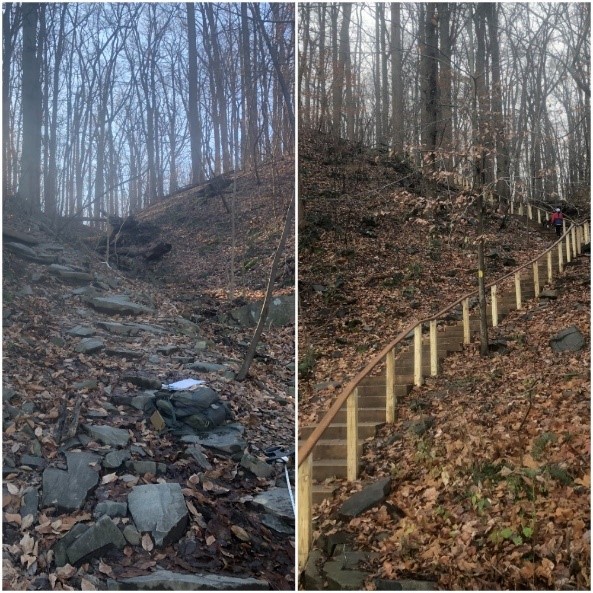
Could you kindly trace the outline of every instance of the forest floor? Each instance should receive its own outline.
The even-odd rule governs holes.
[[[187,574],[206,573],[222,577],[247,579],[250,588],[294,589],[294,518],[283,516],[280,527],[254,499],[263,493],[281,491],[289,502],[282,462],[266,467],[264,449],[275,445],[292,452],[294,445],[294,325],[266,327],[246,381],[233,380],[242,363],[255,328],[234,323],[228,313],[247,302],[262,299],[294,186],[293,158],[260,168],[260,185],[254,174],[237,177],[234,300],[228,296],[232,243],[230,217],[220,196],[196,197],[193,190],[163,200],[138,215],[139,220],[158,226],[173,249],[159,261],[143,263],[131,274],[106,265],[94,251],[94,232],[79,225],[67,226],[60,238],[49,233],[46,226],[4,212],[3,226],[34,240],[31,249],[52,254],[74,274],[29,258],[26,248],[3,249],[3,584],[6,589],[105,590],[108,583],[166,570]],[[74,565],[56,566],[57,543],[77,524],[91,525],[98,516],[97,502],[123,502],[135,486],[164,483],[180,484],[190,517],[186,531],[173,542],[159,547],[148,532],[135,542],[133,530],[123,550],[107,546]],[[158,384],[188,378],[205,379],[231,411],[246,452],[256,457],[254,474],[235,449],[192,447],[193,455],[172,433],[159,433],[143,411],[130,406],[132,400],[152,397],[122,377],[140,373]],[[99,484],[91,487],[80,508],[65,513],[42,499],[47,468],[67,468],[62,456],[65,451],[99,455]],[[94,310],[88,303],[95,295],[122,294],[145,309],[133,318]],[[289,237],[273,294],[294,293],[294,234]],[[123,429],[130,441],[122,449],[86,432],[87,423]],[[83,340],[73,328],[81,326],[103,345],[96,351],[81,351]],[[110,470],[105,462],[107,453],[116,451],[129,460]],[[63,419],[75,432],[60,442],[56,439],[58,425]],[[131,527],[131,519],[125,515],[111,519],[121,529]],[[132,329],[130,336],[111,332]],[[204,367],[202,371],[190,370],[192,364]],[[156,462],[158,471],[142,462]],[[230,206],[232,192],[224,195]]]
[[[558,589],[590,589],[590,259],[581,258],[554,282],[560,298],[546,303],[531,302],[508,316],[500,327],[490,331],[490,339],[505,338],[508,348],[482,359],[476,345],[447,357],[440,375],[398,401],[398,419],[365,443],[360,480],[352,486],[343,481],[333,497],[315,508],[315,536],[336,534],[361,553],[364,589],[379,589],[395,579],[419,580],[441,590]],[[306,200],[306,225],[300,234],[299,269],[300,312],[299,321],[299,425],[311,424],[321,417],[341,385],[363,367],[367,359],[413,320],[437,311],[475,287],[477,225],[463,191],[450,192],[428,180],[417,180],[415,187],[402,187],[410,173],[394,162],[375,163],[374,154],[345,147],[339,152],[321,138],[301,135],[303,160],[299,184]],[[550,245],[555,237],[528,231],[516,218],[509,218],[505,228],[500,229],[502,214],[490,209],[487,229],[488,281],[502,275]],[[364,485],[390,476],[392,492],[378,505],[350,521],[339,516],[342,503]],[[554,354],[548,342],[559,331],[574,324],[585,337],[586,347],[578,352]],[[430,417],[430,429],[419,434],[409,428],[420,417]],[[427,189],[439,198],[425,199]]]

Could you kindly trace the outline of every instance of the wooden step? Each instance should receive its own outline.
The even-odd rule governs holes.
[[[312,470],[313,474],[313,480],[322,481],[335,478],[347,478],[347,464],[345,459],[340,460],[338,459],[319,459],[314,461]]]
[[[331,423],[324,433],[323,437],[330,440],[337,439],[345,439],[347,434],[347,427],[346,423]],[[359,428],[358,437],[361,439],[365,439],[374,436],[378,428],[385,423],[363,422],[359,422]],[[314,429],[315,425],[299,427],[299,438],[305,440],[307,439]]]
[[[367,407],[380,407],[384,405],[386,392],[385,378],[383,375],[382,379],[382,383],[376,383],[373,385],[363,385],[358,388],[359,401],[359,405],[363,405]],[[395,393],[396,397],[405,397],[412,389],[412,383],[400,384],[395,384]],[[372,403],[375,398],[382,398],[383,404]]]
[[[312,484],[312,504],[318,504],[327,499],[333,498],[337,489],[336,485],[321,483],[323,484]]]
[[[386,421],[385,407],[369,408],[366,404],[365,399],[359,399],[358,420],[360,422],[372,422],[381,423]],[[337,423],[346,423],[346,416],[347,412],[345,408],[341,408],[338,412],[334,420]]]
[[[347,454],[347,443],[346,439],[321,439],[316,445],[313,450],[313,457],[314,461],[320,459],[345,459]],[[362,454],[364,440],[360,439],[359,442],[359,456],[363,455]],[[299,442],[299,448],[303,443],[304,442]]]

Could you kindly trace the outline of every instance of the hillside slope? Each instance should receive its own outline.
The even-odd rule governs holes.
[[[293,589],[294,583],[292,515],[282,464],[266,465],[264,450],[274,445],[291,451],[294,441],[294,326],[267,327],[247,381],[234,381],[254,329],[236,324],[225,314],[252,297],[262,297],[293,186],[293,166],[288,161],[261,169],[259,186],[253,176],[241,175],[237,184],[236,280],[234,302],[227,295],[231,238],[229,218],[221,199],[179,195],[159,203],[136,217],[157,226],[173,247],[159,262],[144,262],[132,274],[109,266],[90,247],[98,243],[84,228],[62,240],[48,232],[45,224],[5,214],[3,261],[3,410],[4,532],[4,587],[16,589],[86,588],[107,589],[106,578],[117,582],[166,569],[181,574],[209,573],[225,578],[244,578],[251,589],[264,583],[275,589]],[[179,483],[190,517],[185,529],[160,546],[154,534],[142,533],[142,540],[126,540],[123,555],[116,542],[74,564],[75,568],[56,567],[57,542],[76,525],[95,528],[98,503],[124,503],[135,486]],[[172,431],[158,432],[150,417],[150,404],[163,395],[158,386],[186,378],[204,379],[230,410],[234,424],[213,444],[189,444]],[[48,470],[83,471],[70,464],[88,454],[97,455],[99,484],[91,485],[75,509],[57,508],[46,496]],[[294,241],[285,248],[283,275],[277,279],[275,294],[293,291]],[[280,522],[271,515],[274,511],[256,497],[276,491],[285,506]],[[112,519],[120,531],[133,525],[129,513]],[[109,436],[98,434],[91,426],[102,426]]]

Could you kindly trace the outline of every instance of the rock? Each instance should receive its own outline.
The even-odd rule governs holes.
[[[291,524],[294,524],[295,517],[288,491],[286,488],[273,487],[257,495],[253,500],[253,504],[263,507],[265,511],[286,521]]]
[[[423,416],[422,418],[412,421],[407,428],[408,431],[411,432],[417,436],[421,436],[425,433],[434,425],[435,419],[430,416]]]
[[[107,355],[125,359],[128,360],[137,359],[141,358],[144,354],[144,352],[121,348],[107,348],[105,352]]]
[[[2,399],[3,403],[9,403],[17,394],[15,390],[11,388],[2,387]]]
[[[266,323],[276,326],[283,326],[295,323],[295,299],[294,294],[273,297],[270,302]],[[249,303],[230,312],[231,317],[242,326],[249,327],[257,324],[263,304],[263,300]]]
[[[342,554],[346,548],[347,544],[351,543],[353,539],[352,535],[345,531],[338,531],[328,535],[321,535],[317,542],[318,547],[324,551],[326,555],[330,557],[337,553],[338,554]]]
[[[5,242],[3,245],[5,249],[26,260],[46,265],[54,263],[56,260],[56,256],[35,250],[21,243],[13,242]]]
[[[153,392],[151,393],[147,392],[131,398],[129,405],[133,407],[138,410],[146,412],[154,409],[155,393]]]
[[[33,291],[30,285],[24,285],[17,293],[17,295],[22,297],[31,296],[33,295]]]
[[[49,272],[56,275],[61,279],[71,284],[89,284],[93,279],[91,274],[84,272],[76,271],[66,266],[60,266],[56,264],[49,266]]]
[[[581,350],[585,345],[584,335],[574,325],[565,329],[560,332],[550,340],[550,345],[555,353],[567,351],[576,352]]]
[[[65,536],[58,541],[53,549],[55,557],[55,562],[57,567],[63,566],[68,563],[67,550],[72,543],[89,529],[89,525],[81,523],[76,523]]]
[[[218,451],[229,455],[240,454],[245,450],[247,443],[242,437],[243,430],[237,430],[236,425],[231,424],[226,426],[216,428],[211,430],[206,433],[198,435],[187,435],[181,437],[182,442],[189,443],[198,444],[204,447]]]
[[[154,474],[156,475],[157,473],[162,474],[166,473],[167,468],[166,464],[162,463],[157,463],[153,461],[127,461],[125,464],[126,469],[130,470],[136,474],[141,475],[148,473]]]
[[[36,407],[34,403],[29,401],[22,403],[21,409],[21,413],[24,415],[30,415],[34,413],[36,409]]]
[[[74,565],[82,561],[86,561],[92,558],[97,557],[114,548],[122,549],[126,546],[126,541],[122,533],[108,515],[103,515],[97,522],[82,534],[68,547],[66,552],[69,562]]]
[[[404,579],[396,580],[378,579],[374,581],[377,590],[396,590],[400,591],[407,590],[434,591],[438,590],[438,583],[436,582],[419,580]]]
[[[199,351],[203,351],[207,350],[208,345],[207,341],[203,340],[198,340],[194,345],[194,350]]]
[[[25,454],[21,456],[20,464],[25,465],[32,468],[40,469],[44,469],[47,465],[47,464],[44,458],[39,456]]]
[[[82,390],[85,389],[97,389],[98,385],[98,381],[95,379],[88,379],[90,380],[86,380],[74,383],[73,386],[76,389]]]
[[[123,449],[125,450],[110,451],[105,457],[103,461],[103,467],[107,469],[115,469],[120,467],[124,461],[128,460],[131,456],[130,451]]]
[[[543,299],[556,300],[558,297],[558,292],[557,290],[549,289],[545,289],[540,292],[539,298]]]
[[[223,371],[227,369],[227,367],[223,365],[205,362],[198,362],[200,361],[189,364],[187,364],[185,368],[191,370],[193,370],[206,373]]]
[[[177,317],[175,320],[179,327],[179,331],[184,335],[191,337],[197,337],[199,334],[199,326],[192,322],[182,317]]]
[[[98,503],[95,508],[94,512],[94,516],[97,518],[106,515],[112,518],[115,517],[125,517],[127,514],[127,504],[124,502],[107,501],[103,501]]]
[[[342,560],[335,560],[324,563],[323,570],[329,582],[331,589],[361,591],[365,580],[370,574],[356,570],[344,570],[342,564]]]
[[[188,525],[189,519],[187,509],[180,485],[176,483],[161,483],[136,486],[128,496],[128,505],[130,513],[138,530],[142,532],[151,532],[156,545],[163,546],[173,543],[182,537]]]
[[[140,545],[141,541],[141,535],[133,525],[129,524],[123,528],[123,534],[126,540],[132,545]]]
[[[301,579],[304,590],[319,591],[324,590],[324,578],[320,571],[318,566],[323,558],[321,551],[317,549],[313,549],[309,554]]]
[[[256,476],[260,478],[269,478],[275,473],[271,465],[245,452],[241,460],[240,465],[251,472]]]
[[[187,447],[185,451],[187,455],[191,456],[201,468],[207,471],[212,469],[213,466],[210,463],[203,450],[199,445]]]
[[[391,490],[391,478],[387,477],[379,480],[353,495],[343,503],[339,511],[339,515],[344,518],[350,519],[359,515],[376,505],[384,501]]]
[[[83,426],[84,429],[90,437],[106,445],[124,447],[128,444],[130,437],[127,430],[117,428],[109,426],[100,426],[85,424]]]
[[[125,295],[110,295],[112,296],[99,297],[95,297],[88,299],[88,303],[95,309],[106,314],[126,314],[130,315],[147,314],[155,312],[152,308],[131,301],[129,296]]]
[[[122,381],[131,383],[143,389],[151,389],[160,390],[162,383],[158,379],[137,373],[126,373],[121,376]]]
[[[165,346],[161,346],[157,347],[156,351],[167,356],[178,351],[179,351],[179,347],[175,345],[163,345]]]
[[[267,527],[279,533],[289,535],[294,535],[295,529],[282,521],[282,520],[275,516],[267,513],[265,513],[261,518],[261,523]]]
[[[140,590],[193,591],[197,590],[216,591],[255,590],[267,590],[271,588],[269,583],[263,580],[214,574],[183,574],[165,570],[158,570],[148,575],[133,577],[117,581],[108,579],[107,583],[109,590]]]
[[[22,232],[15,229],[10,229],[3,225],[2,235],[8,239],[12,239],[16,242],[23,244],[23,243],[31,245],[37,245],[41,242],[39,239],[27,233]]]
[[[102,339],[98,338],[83,338],[75,348],[76,352],[84,354],[91,354],[99,351],[104,348],[104,343]]]
[[[94,454],[85,452],[68,452],[66,455],[68,471],[48,467],[43,473],[43,488],[42,507],[51,506],[56,506],[59,511],[69,511],[81,509],[88,495],[97,485],[99,481],[98,471],[100,462],[100,457]]]
[[[23,518],[29,515],[33,515],[35,521],[38,515],[39,499],[39,494],[37,488],[29,487],[24,491],[23,496],[21,503],[20,515]]]

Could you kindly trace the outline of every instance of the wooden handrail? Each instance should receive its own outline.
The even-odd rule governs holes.
[[[369,363],[350,380],[298,451],[298,468],[308,458],[318,441],[334,419],[338,412],[346,402],[351,393],[359,386],[360,382],[370,374],[377,365],[381,363],[387,354],[396,346],[409,336],[417,327],[438,319],[442,317],[465,300],[474,297],[478,294],[478,289],[461,297],[434,315],[411,323],[394,339],[387,344],[380,352],[373,357]],[[485,288],[491,288],[531,265],[550,252],[566,238],[575,224],[573,220],[571,225],[563,235],[547,249],[534,258],[493,282],[487,284]],[[544,210],[536,206],[537,210]]]

